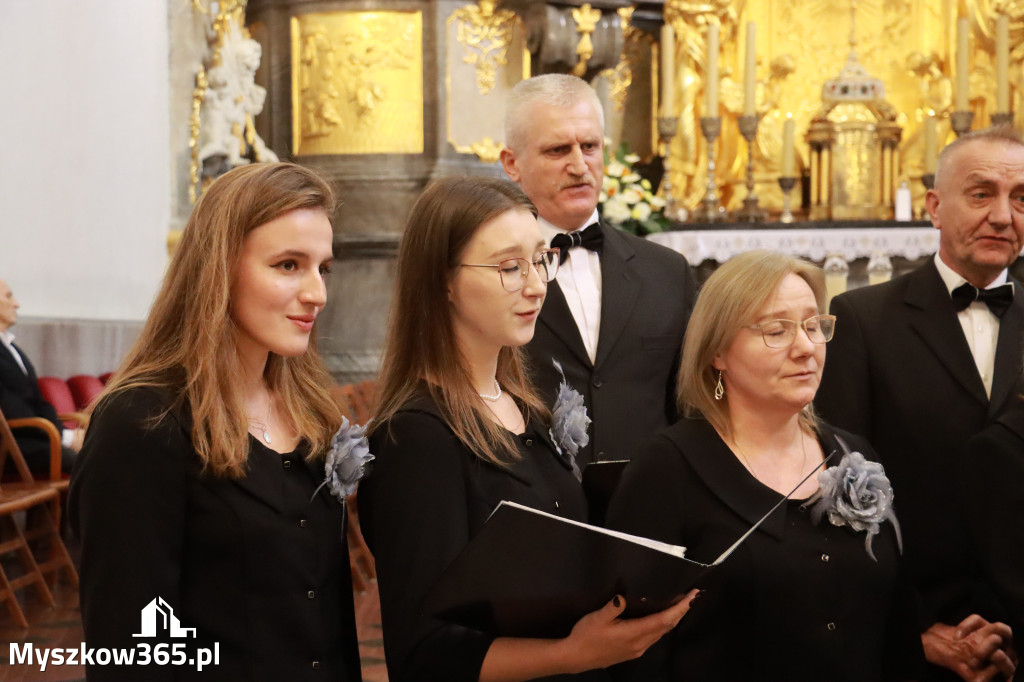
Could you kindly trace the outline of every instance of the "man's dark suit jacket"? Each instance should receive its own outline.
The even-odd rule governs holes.
[[[596,362],[590,362],[578,328],[556,280],[550,284],[533,339],[527,346],[536,383],[548,405],[553,405],[561,378],[551,361],[556,359],[564,369],[569,384],[583,395],[592,422],[590,444],[578,454],[580,464],[601,460],[628,459],[641,442],[676,420],[675,395],[676,378],[683,337],[696,294],[696,286],[690,266],[682,254],[601,223],[605,238],[601,258],[602,295],[601,316]]]
[[[1024,327],[1024,292],[1016,281],[1014,303],[1001,319],[991,400],[987,396],[947,290],[932,260],[919,269],[887,283],[851,291],[834,299],[830,311],[838,317],[835,336],[828,347],[823,380],[815,404],[829,422],[867,438],[879,454],[896,490],[895,509],[904,531],[906,555],[921,596],[922,627],[939,621],[954,624],[973,612],[997,621],[1003,618],[993,596],[980,585],[962,511],[958,507],[961,483],[957,475],[957,462],[969,438],[983,429],[1007,401],[1021,368]]]
[[[38,386],[36,372],[27,355],[15,344],[16,349],[21,356],[27,371],[27,375],[22,370],[7,348],[0,345],[0,410],[7,419],[14,419],[32,417],[42,417],[52,422],[60,432],[63,427],[53,406],[45,400]],[[17,429],[14,434],[20,448],[34,470],[38,468],[40,456],[48,467],[49,441],[46,433],[36,429]]]
[[[1019,647],[1024,628],[1024,554],[1020,551],[1024,544],[1024,399],[1015,396],[996,422],[971,439],[961,460],[966,514],[972,542],[977,555],[983,578],[1007,611],[1008,624],[1013,628]],[[1017,679],[1024,679],[1018,667]]]

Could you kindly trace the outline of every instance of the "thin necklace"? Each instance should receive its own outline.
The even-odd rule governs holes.
[[[260,429],[262,433],[262,438],[267,445],[272,444],[272,440],[268,429],[267,422],[269,422],[273,409],[273,401],[271,400],[267,410],[266,422],[263,422],[253,418],[248,419],[249,424]]]
[[[761,483],[762,481],[755,471],[751,463],[738,444],[738,443],[733,435],[732,440],[733,444],[752,476]],[[801,475],[805,469],[807,456],[806,451],[804,435],[801,430],[800,439],[802,454],[802,461],[800,470]]]
[[[494,395],[490,395],[482,393],[477,393],[480,397],[491,402],[495,402],[501,398],[502,394],[502,390],[496,378],[493,381],[496,392]]]

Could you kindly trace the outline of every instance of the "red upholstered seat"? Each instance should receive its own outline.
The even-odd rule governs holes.
[[[38,385],[43,396],[54,408],[59,415],[67,415],[77,411],[76,403],[69,386],[63,379],[49,376],[38,377]],[[78,425],[76,421],[64,419],[65,428],[74,428]]]
[[[103,382],[96,376],[80,374],[71,377],[66,381],[74,401],[75,411],[85,411],[102,391],[104,387]],[[63,411],[58,409],[58,413]]]

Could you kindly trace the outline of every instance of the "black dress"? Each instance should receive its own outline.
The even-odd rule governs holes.
[[[127,648],[154,641],[132,637],[140,632],[141,612],[155,597],[164,600],[184,628],[195,628],[195,639],[170,640],[188,647],[219,647],[219,663],[199,672],[194,665],[134,666],[92,666],[87,671],[90,680],[198,680],[239,681],[324,680],[358,682],[360,673],[347,549],[343,533],[342,505],[323,488],[314,498],[314,491],[324,476],[322,463],[306,463],[304,445],[288,455],[273,452],[251,437],[247,474],[238,480],[203,476],[189,437],[188,415],[173,411],[156,425],[151,421],[171,404],[169,394],[152,389],[129,389],[106,400],[98,407],[73,473],[68,504],[71,526],[81,540],[81,602],[85,640],[89,648]]]
[[[388,678],[393,682],[476,681],[493,636],[437,620],[421,613],[418,607],[428,590],[481,527],[500,501],[508,500],[576,520],[586,521],[587,509],[585,498],[568,461],[557,454],[544,426],[534,420],[518,438],[521,460],[504,468],[485,463],[465,447],[446,424],[432,400],[424,394],[376,430],[370,442],[375,461],[372,475],[361,484],[358,498],[362,530],[376,560]],[[608,679],[603,670],[566,679]]]
[[[780,508],[724,563],[710,572],[699,587],[705,590],[676,629],[648,651],[639,662],[622,665],[615,676],[629,680],[750,680],[864,682],[913,679],[923,658],[912,595],[902,566],[892,525],[886,522],[872,544],[876,562],[865,552],[865,533],[831,525],[826,518],[815,526],[803,501],[793,499]],[[706,421],[685,419],[650,440],[628,466],[609,508],[609,527],[684,546],[690,558],[709,564],[780,500],[780,495],[751,476]],[[830,428],[823,427],[819,438],[826,454],[842,450]],[[863,440],[838,431],[849,447],[872,459],[874,454]]]

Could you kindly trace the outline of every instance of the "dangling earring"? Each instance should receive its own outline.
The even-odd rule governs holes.
[[[717,382],[714,391],[714,396],[715,400],[721,400],[725,394],[725,390],[724,386],[722,382],[722,370],[718,370]]]

